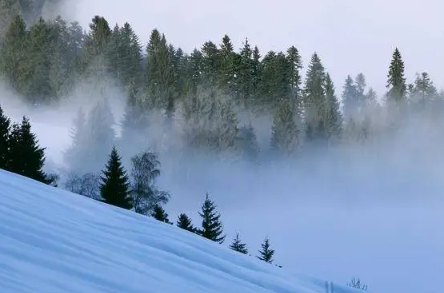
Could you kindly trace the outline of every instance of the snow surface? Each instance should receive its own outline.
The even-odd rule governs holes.
[[[200,293],[261,293],[326,293],[326,282],[312,278],[292,275],[285,270],[263,262],[252,256],[242,255],[227,248],[227,243],[220,245],[178,228],[132,212],[114,207],[4,171],[0,169],[0,292],[5,293],[50,293],[57,292],[94,293],[98,292],[139,293]],[[345,293],[360,292],[343,286],[334,285],[334,293]]]

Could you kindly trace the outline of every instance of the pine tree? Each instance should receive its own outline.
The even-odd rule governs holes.
[[[325,70],[317,53],[313,53],[306,75],[304,90],[303,89],[306,126],[306,135],[308,140],[316,140],[323,139],[326,137],[324,109],[326,103],[325,90],[325,79],[326,75]]]
[[[399,102],[405,100],[407,87],[406,84],[406,80],[404,76],[404,63],[400,52],[398,48],[395,48],[389,68],[387,83],[387,88],[389,89],[388,96],[389,100],[393,102]]]
[[[250,124],[239,127],[237,141],[238,148],[241,152],[241,158],[249,162],[257,162],[260,150],[259,147],[256,134],[252,124]]]
[[[196,229],[193,227],[191,219],[184,213],[181,213],[178,217],[177,221],[177,225],[178,227],[191,232],[196,232]]]
[[[351,118],[356,119],[357,115],[358,105],[358,99],[357,88],[353,80],[350,75],[348,75],[345,81],[343,88],[342,96],[344,117],[347,121]]]
[[[231,249],[235,251],[239,252],[243,254],[248,254],[248,249],[246,248],[246,244],[241,242],[239,235],[239,233],[236,233],[236,237],[234,239],[232,243],[229,247]]]
[[[202,219],[202,227],[199,231],[199,234],[204,237],[213,241],[217,242],[221,244],[224,242],[226,236],[224,234],[222,237],[223,231],[223,226],[220,220],[221,215],[216,210],[216,206],[213,201],[209,199],[209,196],[207,192],[206,198],[202,206],[201,211],[199,214]]]
[[[29,77],[32,73],[31,69],[28,65],[29,58],[27,50],[29,41],[28,37],[29,33],[26,28],[25,22],[20,15],[16,15],[12,20],[1,41],[0,52],[0,74],[6,78],[13,90],[14,90],[21,94],[26,94],[27,90]]]
[[[422,72],[421,74],[417,74],[414,83],[410,87],[409,93],[410,95],[410,102],[412,106],[417,108],[418,110],[422,110],[426,109],[426,107],[431,105],[433,101],[437,98],[438,92],[431,79],[427,72]]]
[[[105,170],[102,171],[103,176],[101,178],[100,193],[102,198],[105,203],[116,206],[126,209],[131,209],[132,205],[131,200],[129,194],[129,180],[125,171],[121,163],[121,159],[115,147],[113,147],[107,164]]]
[[[156,204],[153,209],[151,216],[158,220],[159,221],[169,224],[174,224],[168,220],[168,215],[164,209],[160,205]]]
[[[327,72],[325,82],[325,90],[327,103],[326,112],[327,110],[326,117],[326,128],[327,134],[330,140],[339,138],[341,134],[342,128],[342,116],[340,112],[340,107],[339,102],[336,96],[333,82],[329,74]]]
[[[45,159],[44,148],[40,148],[36,135],[31,130],[31,126],[28,118],[24,117],[23,116],[21,124],[13,124],[9,139],[10,155],[10,159],[8,169],[10,171],[47,184],[52,184],[54,179],[47,176],[43,170]]]
[[[9,161],[9,137],[11,129],[11,122],[9,118],[5,115],[1,106],[0,104],[0,169],[7,169]]]
[[[266,238],[265,238],[264,242],[261,246],[262,248],[263,249],[259,251],[260,255],[260,256],[256,257],[261,260],[271,264],[273,261],[273,259],[272,258],[275,252],[274,250],[270,248],[270,245],[268,237]]]
[[[291,110],[288,100],[286,101],[282,101],[280,106],[274,115],[272,129],[271,146],[272,150],[276,151],[279,155],[289,156],[296,153],[299,147],[299,131],[295,122],[293,114]]]

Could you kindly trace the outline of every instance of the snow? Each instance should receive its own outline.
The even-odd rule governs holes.
[[[0,169],[0,285],[2,293],[53,293],[57,292],[70,293],[122,292],[129,293],[200,293],[226,293],[230,292],[241,293],[277,292],[282,293],[326,293],[326,282],[308,277],[292,275],[285,270],[261,261],[252,256],[242,255],[227,248],[228,243],[220,245],[178,228],[132,212],[114,207],[4,171]],[[359,291],[334,284],[334,293],[350,293]]]

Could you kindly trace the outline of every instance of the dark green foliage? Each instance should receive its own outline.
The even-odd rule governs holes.
[[[194,233],[196,232],[196,228],[192,225],[192,221],[191,220],[185,213],[181,213],[178,217],[177,221],[177,225],[178,227],[183,229]]]
[[[387,78],[387,88],[389,89],[388,96],[389,99],[396,102],[400,102],[406,98],[406,91],[407,89],[406,84],[406,80],[404,74],[404,63],[400,52],[398,48],[395,48],[392,57]]]
[[[281,155],[288,156],[295,154],[298,150],[299,146],[299,131],[295,122],[293,114],[288,101],[283,101],[274,115],[272,129],[271,147],[276,153]]]
[[[45,159],[44,149],[39,146],[36,136],[31,130],[31,126],[28,118],[23,117],[21,123],[21,124],[14,123],[10,134],[9,143],[10,150],[9,157],[8,171],[25,176],[32,179],[48,184],[52,184],[55,178],[47,176],[43,170]]]
[[[213,201],[209,199],[209,196],[207,192],[206,198],[202,206],[201,211],[199,214],[202,219],[202,226],[198,233],[203,237],[222,244],[224,241],[226,236],[223,233],[223,226],[220,220],[221,215],[216,211],[216,206]]]
[[[116,206],[126,209],[130,209],[133,207],[129,193],[129,188],[130,184],[126,172],[123,167],[121,163],[121,159],[115,147],[113,147],[107,164],[105,168],[102,172],[100,189],[100,193],[102,198],[105,203]]]
[[[325,84],[326,100],[325,118],[326,124],[326,130],[328,138],[331,140],[339,139],[341,135],[342,129],[342,115],[340,111],[340,105],[335,93],[335,88],[333,83],[329,74],[326,74]]]
[[[11,127],[11,122],[9,118],[5,115],[1,106],[0,104],[0,169],[7,169],[9,161],[9,151],[10,153],[9,144],[9,138]]]
[[[168,215],[164,209],[163,210],[162,206],[156,204],[154,207],[152,212],[151,215],[153,217],[159,221],[169,224],[174,224],[168,220]]]
[[[343,110],[341,114],[335,88],[317,53],[312,54],[302,86],[302,58],[297,47],[291,46],[283,51],[262,52],[246,39],[240,48],[235,48],[229,35],[224,35],[219,42],[208,41],[190,52],[185,52],[178,46],[168,43],[165,35],[155,28],[146,44],[142,44],[128,21],[111,27],[105,18],[97,15],[92,19],[87,32],[76,22],[70,23],[60,17],[44,19],[40,17],[49,0],[1,0],[0,5],[0,78],[32,106],[59,102],[73,93],[79,81],[85,81],[97,90],[90,98],[104,99],[104,92],[111,86],[127,92],[127,105],[122,123],[122,135],[118,142],[114,141],[113,121],[106,101],[87,114],[83,125],[79,122],[72,147],[66,154],[67,164],[77,173],[96,172],[91,167],[103,164],[106,154],[100,151],[115,144],[120,146],[131,141],[131,146],[150,145],[152,122],[162,121],[160,132],[165,134],[168,152],[179,144],[185,154],[204,153],[220,159],[262,162],[276,158],[259,151],[256,140],[273,134],[272,146],[276,153],[292,156],[297,155],[296,149],[312,148],[316,145],[329,146],[340,138],[342,142],[353,141],[358,137],[364,142],[395,129],[395,124],[410,113],[421,114],[433,120],[438,119],[444,107],[444,100],[426,72],[421,73],[410,85],[406,84],[404,63],[400,51],[396,48],[393,53],[387,77],[387,92],[383,100],[386,105],[379,105],[375,92],[368,87],[363,73],[347,77],[342,94]],[[268,133],[259,132],[258,125],[238,125],[244,119],[262,123],[263,118],[273,117],[273,126]],[[179,143],[172,142],[176,130],[180,130],[184,140]],[[128,158],[140,150],[125,147]]]
[[[235,251],[239,252],[243,254],[248,254],[248,249],[246,248],[246,244],[241,242],[239,235],[239,233],[236,233],[236,237],[234,239],[232,243],[229,247],[231,249]]]
[[[322,141],[327,138],[326,127],[326,120],[325,113],[326,102],[325,83],[326,75],[325,70],[317,53],[313,53],[307,72],[306,77],[305,86],[303,90],[305,114],[306,132],[307,139],[313,141]]]
[[[262,248],[263,249],[259,250],[260,255],[256,257],[259,257],[257,258],[268,263],[272,263],[273,261],[273,259],[272,258],[275,252],[274,250],[270,248],[270,245],[268,237],[266,238],[265,238],[264,242],[261,246]]]

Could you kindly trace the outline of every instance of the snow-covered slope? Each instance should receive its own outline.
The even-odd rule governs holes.
[[[245,256],[230,250],[224,245],[217,244],[180,229],[128,211],[113,207],[0,170],[0,292],[5,293],[69,293],[115,292],[120,293],[212,293],[258,293],[262,292],[297,293],[326,293],[326,282],[289,274],[283,269],[262,262],[253,257]],[[349,293],[358,291],[334,285],[334,293]]]

